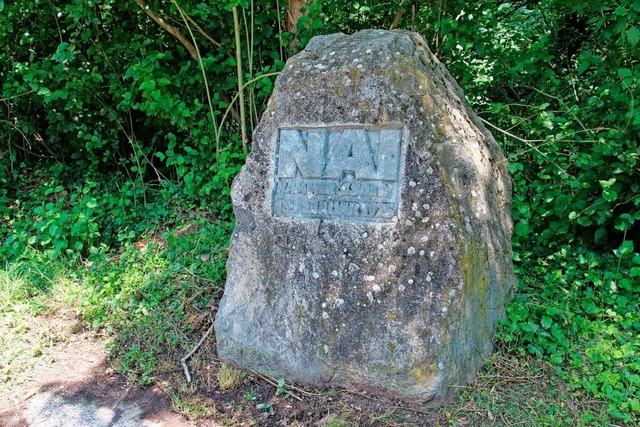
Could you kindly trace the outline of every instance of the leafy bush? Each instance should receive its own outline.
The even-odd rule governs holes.
[[[628,422],[640,414],[638,395],[640,388],[640,366],[637,355],[640,347],[640,314],[638,296],[640,289],[640,254],[631,252],[626,244],[614,254],[605,255],[582,249],[577,250],[567,246],[542,258],[532,258],[520,264],[518,271],[524,285],[514,301],[508,308],[508,317],[502,323],[498,337],[507,347],[522,354],[529,353],[550,361],[573,390],[607,400],[611,414]]]

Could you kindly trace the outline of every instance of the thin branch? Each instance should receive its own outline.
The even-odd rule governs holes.
[[[181,364],[183,368],[187,382],[188,384],[192,381],[188,366],[187,367],[186,361],[192,357],[195,353],[202,345],[206,339],[212,332],[215,324],[212,320],[210,327],[202,337],[198,343],[194,346],[188,354],[181,359]]]
[[[532,140],[524,139],[513,134],[496,126],[491,123],[480,117],[478,118],[484,123],[506,135],[512,138],[527,144],[530,145],[530,143],[541,142],[546,142],[547,140],[542,139]]]
[[[175,38],[182,43],[189,53],[194,60],[199,61],[199,58],[196,47],[182,34],[178,28],[169,24],[161,17],[151,11],[145,0],[134,0],[143,11],[154,21]]]
[[[538,142],[547,142],[547,140],[528,140],[521,138],[506,131],[494,125],[480,117],[479,118],[482,122],[495,129],[510,137],[520,141],[528,145],[531,149],[535,151],[545,158],[549,157],[540,151],[537,146],[536,146],[531,143]],[[569,175],[567,171],[555,162],[551,161],[552,164],[562,172],[567,175]]]
[[[267,382],[277,388],[278,388],[278,386],[277,382],[274,378],[262,373],[256,371],[240,364],[237,365],[240,365],[242,369],[247,370],[260,377]],[[295,398],[297,400],[302,401],[302,399],[290,390],[288,390],[288,394]],[[290,388],[292,388],[291,387],[285,384],[285,387]],[[298,391],[304,391],[302,390],[298,389],[300,390]]]
[[[567,106],[560,98],[545,92],[532,86],[526,86],[529,88],[543,95],[556,100],[565,108],[565,111],[568,111],[575,119],[580,125],[583,129],[587,129],[586,127],[573,111],[569,108]]]
[[[0,123],[5,123],[14,128],[23,138],[23,148],[16,144],[12,144],[17,148],[20,149],[29,154],[41,158],[47,158],[47,157],[33,152],[26,147],[24,143],[30,146],[29,140],[25,134],[13,123],[7,120],[0,120]],[[36,131],[34,138],[38,143],[44,147],[47,152],[49,152],[53,158],[57,160],[59,159],[55,152],[52,149]]]
[[[245,105],[243,86],[243,78],[242,61],[240,37],[239,19],[236,5],[232,9],[234,24],[234,29],[236,53],[237,76],[239,100],[240,120],[241,133],[243,152],[248,153],[248,147],[246,123],[245,112]]]
[[[232,103],[231,99],[227,93],[222,91],[217,93],[219,94],[222,101],[224,101],[227,105],[228,107]],[[237,110],[238,109],[232,108],[234,109],[231,109],[230,113],[232,117],[235,122],[240,123],[240,116]]]
[[[399,24],[406,10],[404,6],[409,1],[407,0],[402,0],[397,10],[393,20],[388,30],[392,30],[396,28]]]
[[[201,28],[198,23],[186,13],[178,4],[174,2],[174,4],[182,16],[186,18],[197,30],[200,34],[206,38],[213,44],[217,47],[221,49],[225,50],[223,46]]]
[[[32,90],[19,94],[6,98],[0,98],[0,102],[7,102],[13,99],[28,95],[35,92],[35,90]]]
[[[183,14],[182,10],[178,5],[176,0],[171,0],[177,8],[180,13],[192,39],[195,50],[196,56],[195,58],[198,63],[200,67],[204,82],[205,86],[206,93],[211,116],[212,123],[214,128],[214,134],[217,133],[217,126],[216,122],[209,88],[208,81],[201,56],[199,52],[198,46],[185,15]],[[220,159],[219,154],[219,145],[216,139],[216,160],[218,163]]]
[[[63,43],[63,39],[61,30],[56,14],[54,10],[53,17],[55,21],[58,32],[59,37],[60,39],[60,43]],[[53,8],[53,5],[51,1],[49,1],[49,3]]]
[[[221,120],[221,122],[217,132],[216,133],[216,143],[218,143],[223,126],[227,116],[229,114],[233,104],[235,103],[239,96],[240,92],[233,97],[233,98],[229,104]],[[279,74],[281,72],[273,72],[258,76],[248,81],[242,86],[242,91],[249,85],[263,78],[274,76]]]

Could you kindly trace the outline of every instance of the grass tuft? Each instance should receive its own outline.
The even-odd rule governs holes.
[[[245,377],[245,373],[241,370],[237,369],[230,364],[225,362],[226,363],[222,363],[218,371],[217,376],[218,383],[221,390],[226,391],[232,390],[238,388],[242,383]]]

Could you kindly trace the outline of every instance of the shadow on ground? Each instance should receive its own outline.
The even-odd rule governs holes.
[[[129,383],[109,366],[105,347],[106,339],[91,332],[77,328],[68,316],[31,319],[32,323],[11,341],[15,347],[15,355],[7,367],[6,386],[0,391],[0,425],[8,427],[29,426],[47,427],[86,426],[98,427],[139,426],[178,427],[191,425],[182,416],[171,411],[171,401],[158,386],[141,388]],[[39,350],[38,357],[33,357],[33,345],[48,342]],[[12,329],[3,332],[11,334]]]

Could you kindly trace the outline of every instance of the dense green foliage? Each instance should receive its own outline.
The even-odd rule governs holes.
[[[135,332],[171,347],[181,333],[167,326],[166,317],[180,316],[182,305],[171,304],[171,294],[192,292],[172,282],[182,268],[221,286],[223,259],[210,264],[188,254],[222,253],[232,218],[228,185],[244,160],[239,101],[245,106],[247,127],[253,129],[272,89],[273,73],[281,69],[287,55],[305,45],[314,34],[396,26],[421,32],[466,92],[469,102],[504,148],[514,181],[515,260],[521,286],[497,337],[511,352],[532,354],[551,363],[573,391],[609,401],[611,416],[628,423],[640,416],[640,254],[640,176],[638,139],[640,131],[640,0],[581,2],[549,0],[417,2],[349,2],[321,0],[312,1],[295,35],[282,31],[285,4],[254,1],[179,2],[137,1],[0,1],[0,257],[7,266],[38,254],[88,264],[84,315],[98,326],[120,327],[122,340],[117,352],[123,365],[147,382],[158,355],[148,346],[125,346]],[[162,254],[140,258],[135,244],[164,229],[177,227],[194,212],[207,217],[204,240],[173,239]],[[245,87],[239,99],[234,29],[238,30]],[[150,16],[160,16],[183,35],[188,43],[180,42]],[[232,8],[236,6],[241,19],[234,27]],[[164,276],[157,271],[179,269]]]

